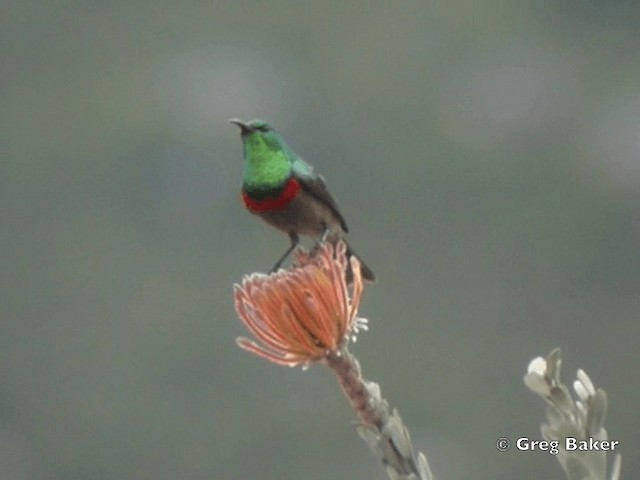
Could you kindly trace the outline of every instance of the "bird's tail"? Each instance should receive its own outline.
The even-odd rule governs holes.
[[[354,256],[358,259],[360,263],[360,267],[362,278],[370,282],[375,282],[375,275],[368,265],[364,262],[360,256],[356,254],[349,244],[347,242],[347,249],[346,253],[347,257]],[[349,265],[347,273],[347,282],[351,283],[353,275],[351,270],[351,266]]]
[[[341,235],[332,232],[327,236],[326,240],[330,242],[335,246],[340,239],[345,242],[347,248],[346,253],[347,258],[354,256],[359,259],[360,265],[361,275],[364,280],[371,282],[375,282],[375,275],[371,269],[353,249],[348,243]],[[346,273],[347,283],[352,283],[353,275],[350,264],[349,265]]]

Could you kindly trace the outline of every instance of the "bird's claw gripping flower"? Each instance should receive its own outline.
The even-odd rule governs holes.
[[[324,359],[329,352],[338,353],[359,328],[366,329],[366,323],[356,317],[363,287],[360,263],[356,257],[347,258],[345,242],[339,241],[335,248],[328,242],[321,245],[315,254],[311,255],[301,250],[296,250],[296,260],[291,270],[282,270],[269,275],[255,273],[244,277],[241,285],[234,285],[235,308],[242,322],[260,343],[241,337],[236,340],[240,347],[277,364],[291,366],[304,365]],[[354,274],[350,289],[346,277],[349,264]]]

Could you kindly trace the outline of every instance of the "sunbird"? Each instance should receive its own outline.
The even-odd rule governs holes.
[[[314,172],[313,168],[292,150],[275,130],[263,120],[257,119],[247,122],[236,119],[229,120],[239,127],[243,146],[244,166],[241,190],[242,199],[247,209],[274,227],[288,234],[291,245],[273,267],[272,271],[278,270],[284,261],[300,242],[300,235],[312,237],[318,242],[329,241],[334,244],[348,232],[347,224],[334,198],[327,188],[323,177]],[[362,276],[365,280],[374,281],[375,277],[371,269],[360,259]],[[354,255],[353,251],[347,244],[347,256]]]

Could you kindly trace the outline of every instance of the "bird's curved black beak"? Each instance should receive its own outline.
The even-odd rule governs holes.
[[[251,127],[241,120],[236,118],[230,119],[230,123],[236,124],[241,130],[241,135],[245,135],[251,132],[252,131]]]

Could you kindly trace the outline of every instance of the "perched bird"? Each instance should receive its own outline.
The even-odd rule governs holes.
[[[277,270],[300,241],[300,235],[305,235],[313,238],[320,242],[327,240],[335,244],[348,230],[345,220],[339,210],[335,200],[328,190],[322,177],[314,172],[313,168],[303,160],[287,146],[282,137],[265,122],[257,119],[249,122],[244,122],[238,119],[230,120],[240,128],[244,155],[244,170],[241,190],[243,202],[250,212],[259,216],[269,224],[289,235],[291,245],[273,267],[273,271]],[[361,272],[364,279],[374,281],[375,277],[370,268],[361,260]],[[353,251],[348,247],[347,255],[354,255]]]

